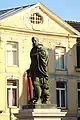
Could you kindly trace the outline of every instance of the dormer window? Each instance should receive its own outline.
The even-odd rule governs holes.
[[[42,24],[43,22],[43,17],[38,13],[34,13],[32,14],[31,14],[30,18],[30,22],[34,24]]]

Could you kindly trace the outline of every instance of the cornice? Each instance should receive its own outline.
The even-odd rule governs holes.
[[[0,25],[0,29],[3,29],[11,31],[20,32],[28,33],[39,34],[44,35],[55,36],[66,37],[70,37],[75,38],[80,37],[79,35],[66,34],[62,33],[49,32],[43,31],[33,30],[29,30],[21,28],[12,27],[10,26],[6,26]]]

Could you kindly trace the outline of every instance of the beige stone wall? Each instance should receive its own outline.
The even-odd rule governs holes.
[[[49,36],[36,34],[32,34],[20,33],[15,31],[15,32],[6,31],[2,31],[1,37],[2,43],[1,42],[2,47],[1,52],[1,54],[3,50],[4,54],[2,58],[1,59],[1,64],[2,66],[1,71],[2,73],[2,69],[4,74],[7,73],[5,78],[4,79],[5,82],[5,79],[11,77],[13,75],[14,79],[15,78],[17,77],[19,80],[19,88],[20,86],[19,93],[19,98],[22,95],[23,96],[21,100],[21,103],[20,104],[26,103],[26,97],[25,99],[22,93],[23,93],[23,83],[24,85],[22,77],[25,70],[29,68],[30,64],[30,52],[32,45],[31,41],[31,37],[34,36],[38,37],[41,43],[48,49],[49,53],[49,73],[53,73],[54,75],[55,71],[54,65],[55,67],[54,58],[54,51],[56,46],[61,46],[66,47],[66,50],[68,55],[68,74],[73,73],[75,69],[72,69],[71,64],[72,66],[72,60],[74,56],[74,52],[72,51],[74,51],[73,47],[75,44],[76,39],[70,38],[70,42],[69,43],[69,38],[67,37],[53,36]],[[6,42],[9,41],[14,41],[18,42],[19,46],[19,67],[7,66],[6,63],[6,53],[5,55],[6,49]],[[53,103],[55,103],[55,92],[54,93],[55,85],[55,81],[52,77],[51,80],[52,78],[52,85],[51,83],[53,90],[50,92],[52,92],[52,96],[51,101],[54,101]],[[56,73],[61,74],[65,74],[63,75],[67,74],[67,72],[63,71],[56,71]],[[75,60],[74,62],[75,58],[73,61],[74,66],[75,64]],[[24,93],[24,94],[25,95],[27,93]],[[69,47],[70,45],[70,49]],[[25,87],[24,90],[25,91]]]

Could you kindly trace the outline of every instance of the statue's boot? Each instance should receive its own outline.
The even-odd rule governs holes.
[[[38,105],[42,104],[41,101],[41,99],[38,99],[36,103]]]

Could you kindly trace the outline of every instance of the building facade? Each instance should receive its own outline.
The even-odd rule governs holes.
[[[25,77],[25,71],[29,68],[30,64],[30,51],[32,47],[31,38],[34,37],[38,37],[40,42],[41,43],[47,48],[49,55],[49,68],[48,66],[49,75],[51,99],[51,103],[54,104],[63,111],[67,111],[67,114],[71,115],[76,117],[70,117],[73,119],[78,119],[80,106],[80,74],[79,70],[80,70],[79,52],[80,46],[79,42],[80,32],[74,28],[66,22],[52,12],[41,3],[30,5],[29,5],[0,11],[0,64],[0,97],[1,95],[0,102],[0,119],[3,120],[8,120],[10,116],[9,115],[9,111],[11,108],[12,117],[14,112],[15,113],[23,106],[21,105],[27,104],[27,91]],[[64,118],[67,119],[71,119],[69,118]],[[15,119],[14,116],[13,119]]]

